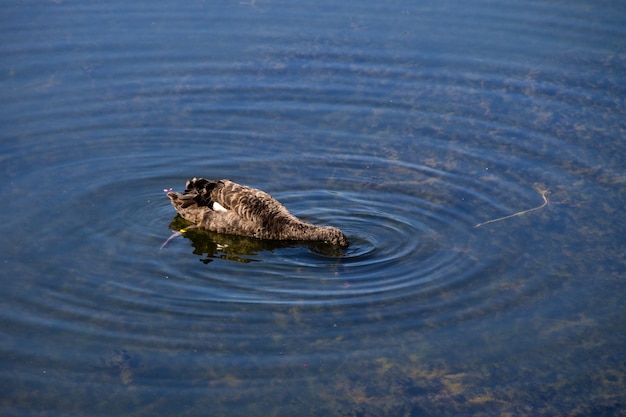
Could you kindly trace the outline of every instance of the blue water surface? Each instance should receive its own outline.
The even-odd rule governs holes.
[[[279,1],[100,2],[56,0],[41,2],[5,1],[0,14],[0,139],[1,205],[0,412],[3,416],[445,416],[470,415],[623,416],[626,399],[625,228],[626,138],[626,6],[620,2],[410,1],[285,2]],[[266,190],[304,221],[340,227],[351,245],[340,253],[315,243],[272,242],[191,230],[160,246],[183,225],[163,192],[183,189],[187,178],[224,178]]]

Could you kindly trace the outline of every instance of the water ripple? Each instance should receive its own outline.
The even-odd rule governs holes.
[[[622,378],[613,372],[623,342],[607,335],[621,328],[618,296],[602,303],[619,284],[619,227],[624,169],[624,15],[617,6],[538,3],[386,2],[270,2],[81,2],[22,2],[3,11],[3,71],[0,146],[3,307],[0,312],[4,414],[18,415],[53,414],[198,414],[209,408],[214,415],[437,414],[531,410],[546,414],[579,410],[582,402],[614,410]],[[351,243],[343,252],[313,243],[271,242],[191,230],[161,246],[182,224],[162,190],[179,189],[193,176],[229,179],[267,191],[305,221],[341,227]],[[547,207],[477,228],[478,224],[542,205],[537,183],[550,192]],[[580,397],[580,381],[603,381],[595,396]],[[556,407],[536,407],[554,390],[560,392]]]
[[[479,277],[494,268],[495,255],[486,234],[472,227],[497,213],[512,213],[517,205],[538,199],[533,190],[504,177],[494,182],[427,164],[411,163],[386,157],[355,156],[336,151],[333,161],[308,154],[288,161],[291,167],[307,165],[316,174],[299,183],[296,177],[288,189],[276,182],[246,181],[246,172],[257,172],[261,164],[278,175],[287,162],[281,157],[247,161],[238,181],[266,189],[298,216],[311,222],[342,227],[351,244],[343,253],[329,253],[305,244],[271,244],[251,239],[202,234],[176,238],[163,250],[158,249],[170,234],[166,226],[175,217],[162,189],[168,187],[180,188],[184,183],[173,155],[165,166],[159,163],[160,149],[127,159],[96,152],[87,158],[50,165],[21,179],[66,176],[64,193],[73,197],[69,200],[42,183],[50,195],[46,206],[34,210],[29,216],[41,216],[45,212],[74,213],[64,228],[62,240],[55,240],[76,253],[73,271],[90,271],[90,265],[101,265],[69,292],[57,293],[56,284],[46,286],[52,295],[42,302],[50,309],[63,308],[62,317],[86,315],[115,328],[113,316],[109,319],[88,302],[80,301],[88,287],[96,286],[101,302],[118,306],[119,312],[147,317],[154,308],[163,314],[208,317],[225,312],[240,312],[246,304],[273,308],[328,309],[381,305],[381,313],[409,326],[416,320],[445,321],[467,310],[484,311],[525,296],[524,291],[500,292],[497,297],[488,297],[493,291],[493,280],[480,284]],[[184,172],[202,176],[202,159],[178,158],[190,166]],[[476,158],[480,150],[455,150],[458,160]],[[52,154],[63,155],[71,145],[56,143]],[[211,167],[212,172],[231,172],[229,164]],[[335,167],[331,178],[324,171],[327,166]],[[51,271],[63,267],[51,261]],[[492,164],[484,158],[472,163]],[[254,310],[247,319],[256,322]]]
[[[17,140],[2,142],[3,164],[10,180],[4,186],[9,206],[24,232],[41,235],[39,241],[24,240],[11,229],[5,233],[23,244],[12,250],[43,259],[47,271],[58,279],[40,284],[51,295],[37,300],[38,307],[57,313],[58,326],[64,327],[67,317],[89,317],[122,339],[129,328],[115,325],[115,315],[100,311],[98,304],[108,305],[121,316],[135,316],[139,323],[157,312],[177,322],[185,317],[206,318],[235,314],[243,321],[268,323],[283,309],[312,311],[318,316],[341,316],[358,328],[367,324],[372,313],[358,314],[359,308],[396,320],[396,326],[442,325],[449,320],[476,317],[502,305],[515,306],[542,283],[542,273],[522,280],[522,284],[500,283],[493,271],[512,277],[522,262],[526,271],[536,269],[547,256],[506,238],[506,228],[474,229],[475,224],[537,206],[542,200],[533,188],[534,182],[571,183],[576,167],[592,168],[597,162],[550,127],[590,96],[598,106],[610,105],[610,99],[586,88],[561,88],[564,82],[573,86],[578,82],[544,66],[540,82],[533,67],[496,59],[468,59],[466,55],[425,54],[407,55],[379,45],[358,53],[337,46],[313,50],[294,40],[277,52],[273,42],[261,44],[261,53],[249,60],[214,59],[198,62],[193,53],[170,51],[177,65],[163,61],[156,49],[145,50],[143,42],[126,49],[103,38],[100,46],[108,50],[96,60],[86,57],[62,77],[38,78],[6,93],[7,101],[16,100],[13,112],[1,115],[6,134]],[[265,242],[191,231],[158,249],[178,224],[162,189],[181,189],[190,176],[224,177],[268,191],[298,216],[313,223],[342,227],[351,244],[342,254],[309,244]],[[42,49],[35,42],[25,47],[45,62],[56,51],[66,58],[71,52],[61,43]],[[18,203],[25,190],[36,190],[38,203],[24,207]],[[268,330],[246,327],[250,336]],[[503,262],[503,256],[515,259],[519,264]],[[172,339],[183,344],[182,333]]]

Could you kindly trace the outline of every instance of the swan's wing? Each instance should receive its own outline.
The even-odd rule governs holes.
[[[245,220],[253,222],[260,225],[266,224],[269,220],[284,216],[291,217],[291,215],[284,206],[274,199],[268,194],[260,190],[238,184],[228,180],[220,180],[213,189],[211,193],[211,200],[219,205],[218,209],[222,208],[233,212]]]

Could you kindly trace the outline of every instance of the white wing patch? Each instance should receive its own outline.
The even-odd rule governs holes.
[[[212,209],[215,211],[229,211],[217,202],[213,202]]]

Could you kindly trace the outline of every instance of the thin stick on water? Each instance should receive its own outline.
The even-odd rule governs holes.
[[[160,249],[162,249],[172,240],[177,237],[182,235],[186,230],[184,229],[180,229],[179,231],[173,232],[171,236],[161,245]]]
[[[540,206],[525,210],[509,215],[494,219],[489,220],[478,224],[473,227],[478,228],[488,224],[512,218],[517,216],[521,216],[528,213],[542,209],[548,205],[548,200],[546,195],[548,194],[548,190],[535,183],[534,188],[543,198],[543,202]]]

